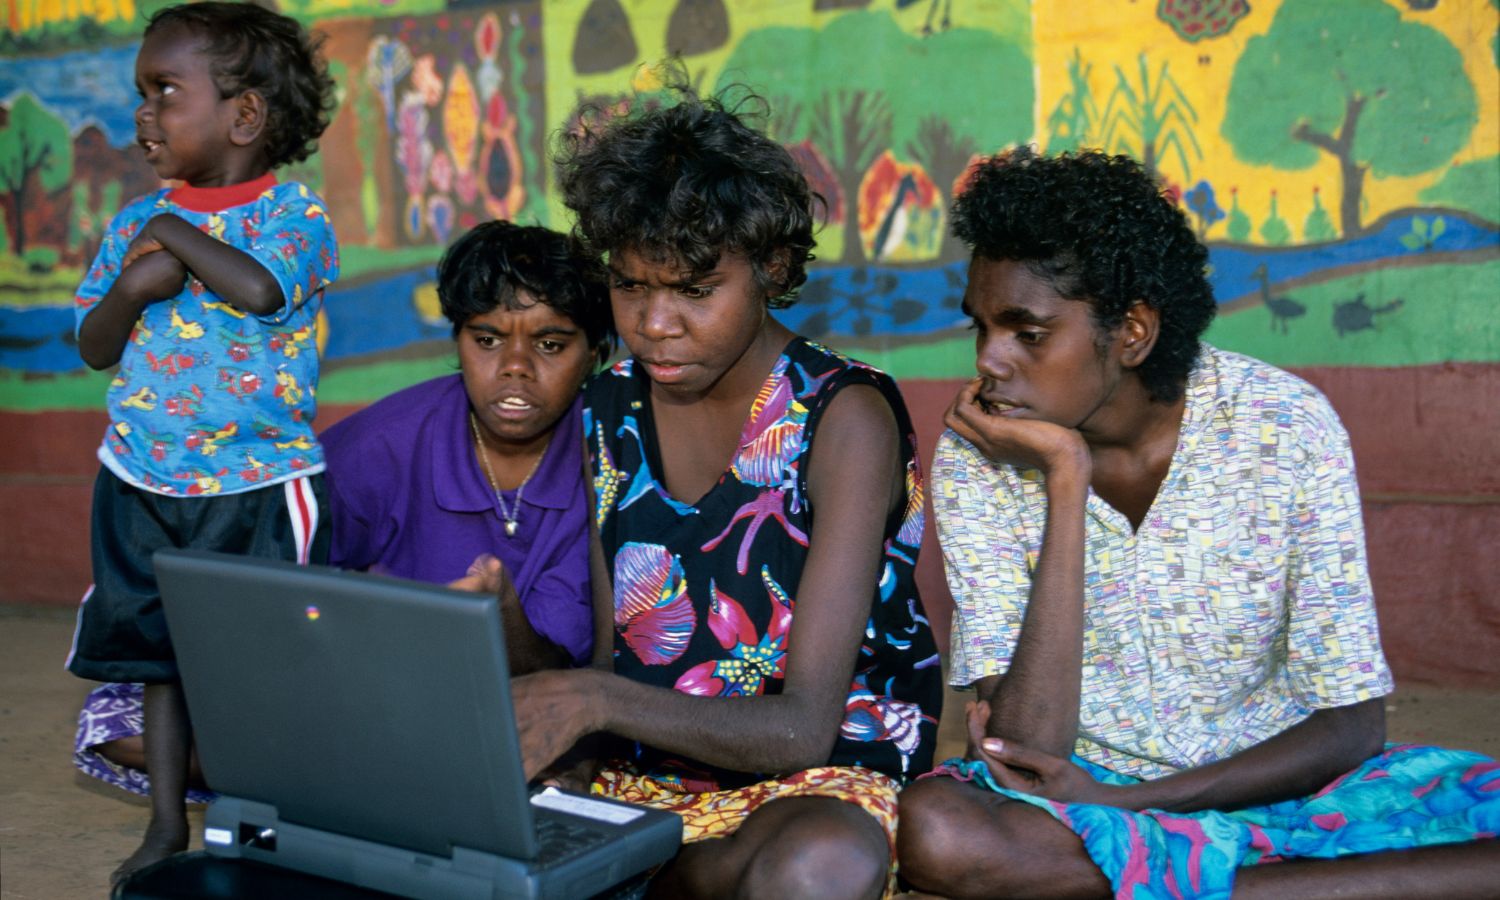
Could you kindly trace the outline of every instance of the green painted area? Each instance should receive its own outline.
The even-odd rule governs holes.
[[[928,36],[906,32],[887,11],[870,11],[839,16],[821,29],[802,27],[763,27],[749,32],[739,41],[718,79],[720,89],[733,82],[744,82],[770,99],[782,120],[777,136],[786,141],[817,135],[821,116],[851,113],[838,93],[861,91],[884,98],[889,119],[886,141],[872,141],[874,151],[891,148],[899,154],[916,140],[922,119],[935,116],[948,123],[954,134],[971,138],[980,152],[991,152],[1030,135],[1034,91],[1029,32],[1003,36],[991,30],[959,27]],[[853,150],[842,145],[848,137],[836,128],[831,140],[819,141],[820,148],[836,166]],[[958,62],[984,60],[987,81],[1007,86],[1005,90],[975,90],[973,69]],[[869,134],[872,120],[851,122],[848,127]],[[875,119],[881,111],[872,106],[864,112]]]
[[[340,280],[349,280],[372,273],[397,272],[436,262],[445,248],[441,246],[431,245],[389,248],[382,248],[371,246],[345,245],[340,247]]]
[[[26,373],[12,369],[0,369],[0,409],[8,411],[35,412],[62,410],[82,410],[103,409],[105,395],[112,377],[111,373],[83,369],[55,375]]]
[[[317,391],[317,399],[324,404],[361,404],[371,402],[413,384],[457,371],[456,360],[451,353],[427,357],[338,367],[323,373]],[[55,375],[24,374],[16,370],[0,369],[0,410],[28,412],[101,409],[113,374],[83,369]]]
[[[1485,158],[1453,166],[1439,182],[1421,192],[1419,198],[1424,202],[1467,210],[1482,216],[1492,222],[1500,222],[1500,155]]]
[[[927,379],[968,379],[975,375],[975,348],[972,334],[965,332],[952,337],[901,346],[882,347],[835,346],[840,352],[884,371],[898,380]]]
[[[394,3],[387,0],[280,0],[279,11],[310,25],[324,18],[347,16],[385,18],[415,16],[441,12],[446,8],[443,0],[400,0]]]
[[[1450,362],[1500,362],[1500,320],[1496,316],[1495,284],[1500,283],[1500,261],[1492,260],[1475,265],[1440,265],[1380,270],[1321,283],[1274,291],[1277,296],[1287,296],[1305,308],[1305,313],[1286,322],[1286,332],[1273,328],[1269,310],[1259,304],[1219,316],[1209,331],[1206,340],[1221,348],[1245,353],[1279,366],[1410,366]],[[1362,311],[1347,308],[1340,315],[1338,305],[1351,303],[1361,293],[1366,306],[1377,310],[1401,299],[1400,307],[1369,316],[1369,327],[1340,334],[1334,319],[1339,314],[1346,326],[1366,318]]]
[[[355,366],[343,366],[323,374],[319,381],[317,397],[321,403],[330,404],[369,403],[416,383],[457,372],[457,359],[452,353],[446,353],[436,356],[381,362]]]

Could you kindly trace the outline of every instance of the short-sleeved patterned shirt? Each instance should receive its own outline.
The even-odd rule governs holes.
[[[79,327],[121,274],[120,264],[137,232],[154,216],[170,212],[263,263],[279,284],[285,299],[280,309],[263,317],[237,310],[191,275],[178,296],[146,305],[127,342],[105,400],[111,419],[98,457],[114,474],[136,487],[165,495],[192,496],[238,493],[321,471],[325,462],[312,426],[319,369],[316,322],[324,291],[338,276],[338,246],[320,198],[297,182],[280,183],[271,175],[231,187],[164,189],[133,200],[112,220],[97,256],[76,294],[75,311]]]
[[[1393,682],[1382,652],[1367,569],[1360,503],[1347,435],[1325,398],[1306,382],[1254,359],[1205,347],[1189,379],[1183,424],[1168,472],[1139,530],[1091,490],[1086,506],[1085,617],[1078,755],[1121,773],[1150,778],[1231,756],[1292,726],[1319,708],[1347,705],[1389,693]],[[1017,643],[1044,534],[1046,494],[1039,471],[995,465],[950,430],[939,441],[933,469],[934,506],[950,586],[956,601],[950,682],[959,687],[1007,671]]]

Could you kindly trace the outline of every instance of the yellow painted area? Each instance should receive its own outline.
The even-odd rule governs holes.
[[[444,318],[435,282],[425,281],[416,286],[413,290],[412,302],[418,314],[426,324],[440,324],[444,322]]]
[[[49,25],[66,23],[82,19],[91,19],[101,23],[135,19],[136,11],[134,0],[4,0],[3,18],[9,30],[19,33]]]
[[[473,161],[477,143],[479,110],[477,93],[465,65],[458,63],[449,79],[447,93],[443,106],[443,119],[444,131],[455,167],[460,170],[467,170]]]
[[[1038,98],[1035,139],[1045,145],[1048,133],[1047,119],[1072,87],[1067,70],[1077,49],[1085,66],[1092,66],[1088,80],[1094,100],[1101,111],[1117,82],[1117,64],[1134,83],[1140,55],[1145,53],[1153,79],[1164,63],[1198,117],[1192,133],[1202,151],[1202,159],[1190,158],[1191,174],[1185,173],[1175,153],[1159,159],[1159,171],[1185,191],[1204,176],[1213,181],[1221,208],[1230,209],[1230,187],[1238,187],[1239,204],[1258,229],[1269,213],[1273,187],[1278,193],[1278,213],[1291,229],[1291,243],[1301,242],[1303,224],[1313,207],[1313,188],[1321,188],[1322,205],[1336,222],[1340,180],[1337,160],[1325,152],[1311,169],[1292,171],[1241,162],[1220,133],[1235,63],[1250,38],[1267,33],[1282,0],[1254,0],[1250,12],[1226,34],[1192,43],[1180,39],[1169,24],[1158,19],[1154,2],[1033,2]],[[1492,3],[1447,3],[1416,13],[1402,3],[1390,4],[1407,20],[1427,25],[1442,33],[1460,52],[1476,93],[1479,119],[1468,145],[1454,157],[1453,165],[1493,156],[1500,151],[1500,77],[1492,47],[1500,12]],[[1370,223],[1391,210],[1419,205],[1418,193],[1443,177],[1447,167],[1442,166],[1414,177],[1365,178],[1363,222]]]

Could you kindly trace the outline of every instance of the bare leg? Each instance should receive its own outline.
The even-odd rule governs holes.
[[[1108,898],[1111,894],[1111,885],[1084,850],[1081,840],[1069,829],[1042,810],[955,779],[938,777],[919,781],[902,792],[897,840],[902,879],[920,891],[952,898],[1014,896],[1034,898]]]
[[[651,883],[651,897],[752,898],[878,898],[883,890],[890,861],[890,848],[883,829],[873,817],[853,804],[827,797],[794,797],[771,801],[750,814],[737,832],[729,837],[690,844]]]
[[[188,827],[185,810],[186,783],[191,739],[190,725],[181,683],[147,684],[144,691],[144,728],[143,735],[146,767],[151,779],[151,819],[140,846],[111,874],[112,883],[118,883],[136,871],[188,847]]]
[[[1446,900],[1493,898],[1500,894],[1500,838],[1467,843],[1435,846],[1323,860],[1297,860],[1242,868],[1237,874],[1234,895],[1238,898],[1343,898],[1356,897],[1366,900],[1386,898],[1440,898]]]
[[[1111,886],[1085,853],[1078,837],[1042,810],[953,779],[937,778],[920,781],[902,793],[898,839],[902,878],[918,890],[955,898],[997,896],[1053,897],[1109,897]],[[1361,898],[1437,898],[1455,900],[1500,897],[1500,839],[1328,859],[1307,859],[1243,867],[1235,875],[1234,900],[1264,898]]]
[[[93,750],[100,756],[119,765],[143,771],[147,770],[143,736],[133,735],[94,745]],[[208,790],[194,746],[190,751],[187,787],[199,790]]]

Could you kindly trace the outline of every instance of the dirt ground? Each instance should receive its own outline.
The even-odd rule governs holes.
[[[72,633],[71,610],[0,605],[0,898],[19,900],[65,900],[107,896],[108,874],[134,848],[149,815],[144,801],[100,784],[76,772],[69,759],[77,712],[90,684],[68,674],[62,667]],[[1404,684],[1390,702],[1389,731],[1392,739],[1446,745],[1500,755],[1500,694]],[[940,730],[940,754],[961,749],[962,726],[958,715],[947,715]],[[950,694],[948,707],[961,713],[963,696]],[[200,812],[191,819],[196,829],[202,828]]]

